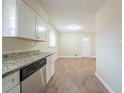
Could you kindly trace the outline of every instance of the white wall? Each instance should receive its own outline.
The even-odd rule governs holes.
[[[59,53],[59,56],[75,56],[76,55],[81,56],[81,38],[84,36],[91,36],[91,52],[90,56],[96,56],[96,55],[95,51],[96,53],[96,48],[95,44],[96,40],[96,33],[94,32],[62,32],[58,33],[58,45],[59,51],[58,49]]]
[[[122,81],[122,48],[121,41],[120,41],[122,37],[122,33],[121,18],[121,0],[106,0],[105,4],[103,6],[98,12],[96,16],[96,31],[97,29],[96,36],[96,73],[100,75],[103,80],[116,92],[114,93],[122,93],[121,87]]]
[[[2,38],[2,53],[15,52],[29,50],[33,50],[37,49],[42,51],[43,52],[57,52],[57,46],[55,47],[49,47],[49,43],[48,39],[47,42],[36,42],[27,40],[23,40],[14,38]],[[40,15],[41,15],[42,18],[48,23],[49,20],[47,19],[49,18],[47,14],[43,9],[39,2],[37,1],[39,0],[24,0],[32,9]],[[49,29],[55,31],[54,29],[51,29],[52,27],[48,25]],[[56,33],[56,38],[57,36],[57,31]],[[55,54],[56,56],[57,58],[57,53]]]

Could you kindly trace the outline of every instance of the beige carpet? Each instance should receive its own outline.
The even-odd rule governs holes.
[[[45,93],[109,93],[100,82],[96,77],[95,74],[95,59],[83,58],[59,58],[58,60],[57,58],[56,67],[56,71],[54,75],[49,82]]]

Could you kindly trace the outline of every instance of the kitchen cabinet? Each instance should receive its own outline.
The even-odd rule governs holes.
[[[3,92],[2,93],[8,93],[11,89],[12,91],[18,91],[18,92],[15,92],[15,93],[20,93],[20,89],[19,89],[20,87],[15,88],[16,86],[19,85],[20,82],[20,75],[19,75],[19,71],[16,72],[11,74],[8,76],[2,78],[2,86],[3,86],[3,90],[2,90]],[[13,88],[15,88],[14,90],[12,90]],[[12,93],[11,91],[10,93]],[[13,93],[14,93],[14,92]]]
[[[17,85],[17,86],[10,90],[8,93],[20,93],[20,85]]]
[[[19,0],[18,0],[19,4],[18,2],[18,16],[19,14],[18,19],[18,36],[21,37],[35,39],[35,14],[23,1]]]
[[[2,25],[3,23],[2,27],[3,26],[2,36],[6,37],[10,37],[15,36],[17,28],[16,21],[17,23],[16,13],[17,9],[16,4],[16,0],[3,0],[3,6],[2,11],[3,9],[2,16],[2,20],[3,18]]]
[[[45,22],[44,21],[39,15],[36,15],[36,37],[37,39],[45,41],[46,39],[46,31],[47,31]]]
[[[51,67],[49,62],[47,60],[46,71],[46,85],[49,81],[51,76],[50,72],[51,68],[50,70]]]
[[[53,62],[55,61],[51,62],[50,67],[51,65],[51,76],[53,76],[55,72],[55,62]]]
[[[3,0],[3,27],[2,36],[5,37],[13,37],[17,38],[33,40],[38,41],[46,41],[46,24],[40,16],[34,11],[22,0]]]
[[[46,72],[46,82],[48,83],[51,77],[54,75],[55,71],[55,59],[53,55],[49,56],[45,59],[47,59]]]

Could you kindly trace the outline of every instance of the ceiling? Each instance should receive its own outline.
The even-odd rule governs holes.
[[[70,30],[69,31],[68,26],[73,25],[79,25],[80,27],[81,28],[77,31],[84,32],[95,32],[95,15],[96,13],[103,4],[105,0],[40,0],[40,2],[43,7],[48,14],[49,16],[50,24],[52,24],[57,31],[62,32],[74,32]]]

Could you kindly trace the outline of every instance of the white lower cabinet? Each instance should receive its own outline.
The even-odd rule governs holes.
[[[47,58],[46,73],[46,82],[48,83],[52,76],[54,75],[55,71],[55,59],[54,61],[55,57],[54,59],[53,55],[49,56]]]
[[[20,84],[18,85],[9,91],[8,93],[20,93]]]
[[[46,69],[46,85],[50,79],[50,63],[47,62]]]
[[[11,74],[7,76],[2,78],[2,93],[20,93],[20,87],[19,82],[20,84],[20,78],[19,71],[16,72]]]
[[[51,64],[51,76],[52,74],[52,77],[55,72],[55,63],[54,60]]]

